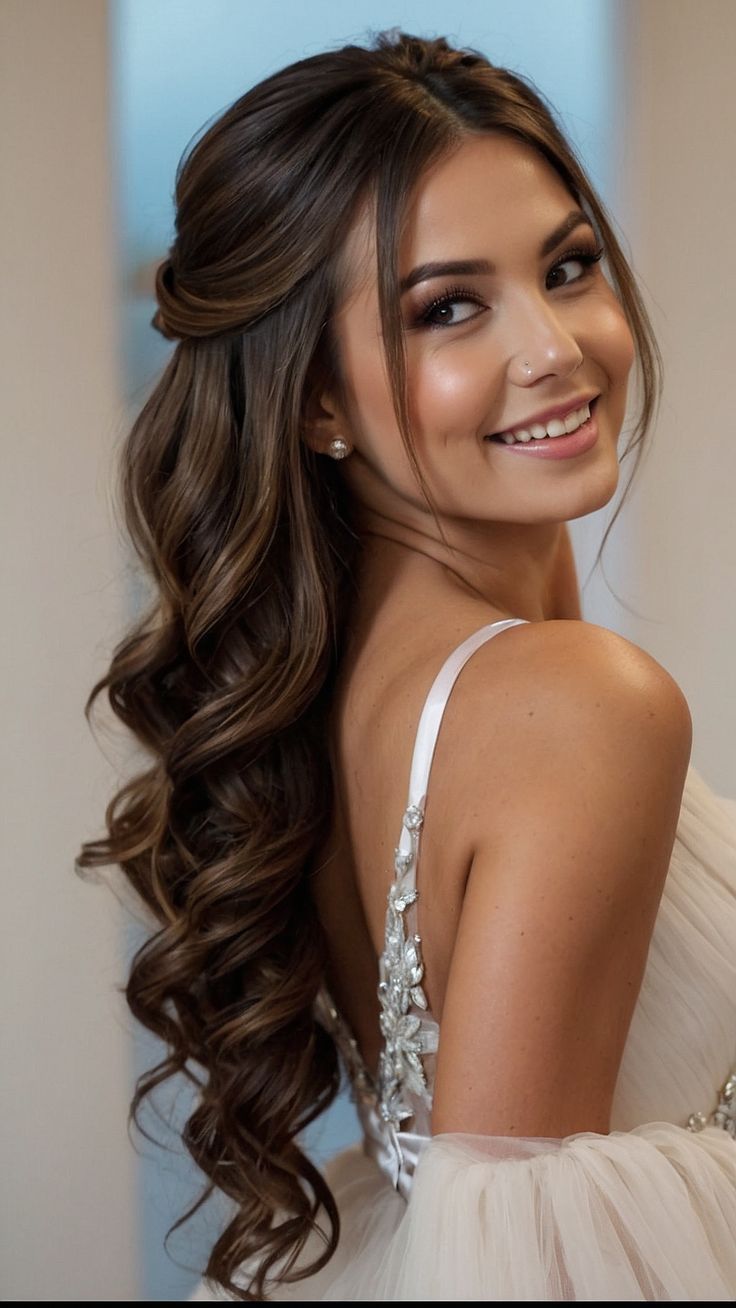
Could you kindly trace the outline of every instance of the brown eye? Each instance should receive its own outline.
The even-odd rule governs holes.
[[[580,258],[569,259],[553,268],[548,276],[547,285],[552,288],[580,280],[586,270]]]
[[[595,251],[578,251],[568,254],[551,269],[546,278],[546,285],[548,289],[556,289],[582,280],[602,257],[603,249]]]
[[[486,306],[480,301],[466,292],[457,291],[446,293],[431,302],[420,311],[419,318],[420,324],[436,328],[450,327],[469,320],[485,310]]]

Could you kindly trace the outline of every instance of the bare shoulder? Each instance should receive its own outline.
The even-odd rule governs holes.
[[[691,744],[691,721],[684,695],[666,670],[637,646],[595,624],[566,621],[523,625],[498,634],[471,659],[459,680],[445,748],[456,748],[452,785],[468,824],[469,864],[445,991],[433,1130],[560,1136],[580,1130],[607,1131],[611,1101],[672,850]],[[546,1091],[542,1101],[536,1090],[538,1068],[545,1067]],[[451,776],[445,753],[442,774]]]
[[[667,670],[642,648],[611,630],[586,621],[569,619],[525,623],[502,632],[483,646],[476,656],[479,665],[484,655],[497,661],[499,671],[513,671],[515,685],[519,686],[519,677],[526,678],[528,691],[538,685],[542,694],[553,685],[556,692],[566,687],[583,692],[582,675],[612,692],[643,694],[660,693],[664,700],[670,700],[674,709],[687,712],[687,705],[681,690]]]
[[[459,678],[447,709],[447,734],[459,784],[472,793],[479,777],[491,781],[512,799],[519,779],[533,777],[539,786],[546,775],[563,767],[600,771],[609,783],[616,772],[628,778],[629,786],[652,772],[661,778],[669,776],[675,789],[683,783],[692,744],[692,723],[686,698],[671,674],[644,650],[608,629],[584,621],[566,620],[524,624],[498,633],[474,654]]]

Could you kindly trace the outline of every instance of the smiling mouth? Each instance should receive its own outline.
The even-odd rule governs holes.
[[[592,410],[597,402],[597,398],[572,410],[562,417],[551,418],[545,423],[539,422],[533,423],[527,428],[520,428],[487,436],[483,439],[506,444],[537,442],[571,434],[589,420]]]

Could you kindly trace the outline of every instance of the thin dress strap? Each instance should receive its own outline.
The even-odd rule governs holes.
[[[378,991],[383,1048],[379,1058],[377,1097],[378,1112],[392,1143],[394,1185],[399,1185],[409,1166],[407,1149],[416,1132],[428,1134],[432,1099],[432,1059],[438,1050],[439,1026],[430,1011],[423,987],[424,971],[420,937],[416,930],[416,875],[420,841],[430,770],[444,710],[457,676],[470,656],[486,641],[503,630],[527,620],[515,618],[490,624],[475,632],[449,655],[431,686],[420,715],[411,765],[408,805],[404,813],[400,842],[395,851],[395,876],[388,893],[384,949],[379,961]],[[412,1133],[407,1133],[401,1123],[413,1119]]]
[[[484,626],[461,643],[446,659],[430,688],[419,719],[411,765],[408,800],[397,852],[407,857],[403,865],[408,873],[405,882],[407,890],[414,890],[416,883],[416,857],[409,862],[409,857],[414,851],[412,836],[417,839],[425,806],[430,772],[442,718],[452,689],[461,670],[473,653],[490,638],[506,628],[525,623],[526,619],[512,618]]]

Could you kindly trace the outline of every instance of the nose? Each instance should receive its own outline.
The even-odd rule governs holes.
[[[570,325],[564,322],[557,308],[541,297],[534,297],[533,301],[515,306],[509,325],[508,370],[510,380],[517,386],[530,386],[547,377],[567,377],[576,371],[583,362],[584,354]]]

